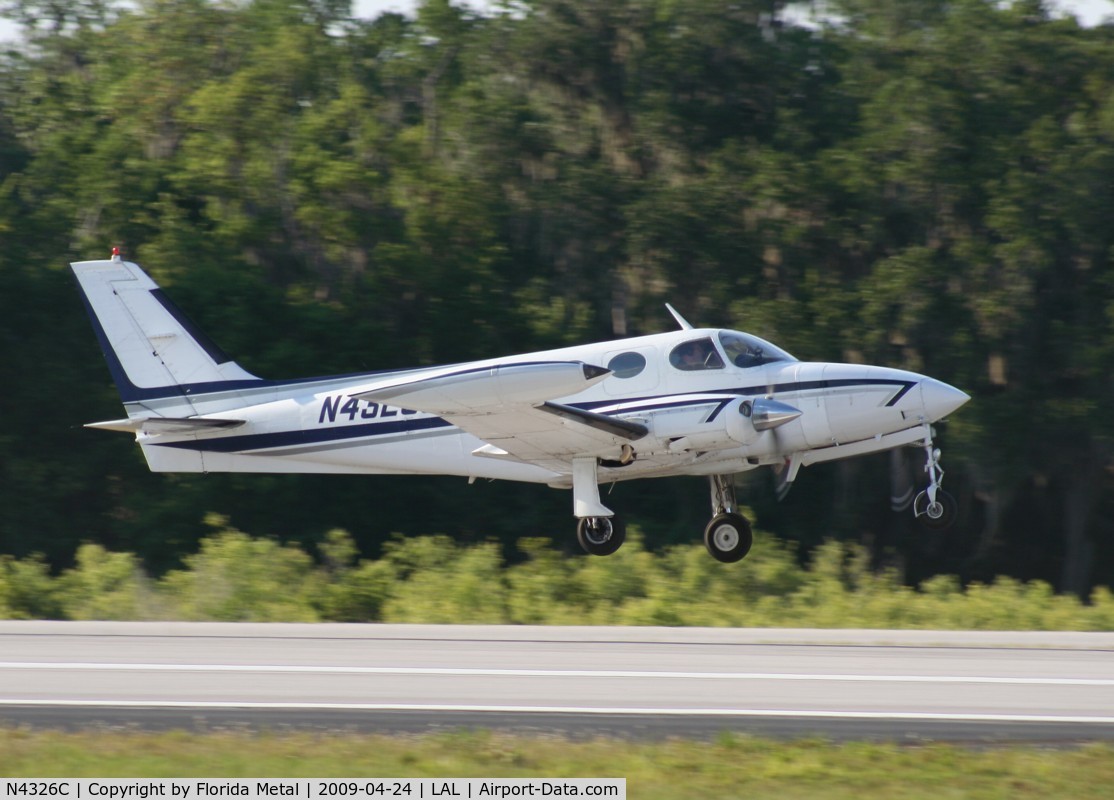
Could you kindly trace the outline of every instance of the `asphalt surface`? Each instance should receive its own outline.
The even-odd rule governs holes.
[[[1114,633],[1024,633],[563,627],[54,622],[0,622],[0,723],[64,728],[111,727],[214,729],[233,727],[415,732],[467,727],[564,734],[575,737],[602,735],[637,738],[712,737],[726,731],[790,737],[819,735],[838,739],[1064,742],[1114,740]]]

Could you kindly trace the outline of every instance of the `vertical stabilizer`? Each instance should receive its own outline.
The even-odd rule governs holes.
[[[133,404],[167,398],[183,406],[182,411],[189,411],[191,394],[239,389],[260,380],[236,364],[186,317],[163,293],[156,283],[136,264],[114,256],[109,260],[72,263],[91,319],[117,388],[131,414]]]

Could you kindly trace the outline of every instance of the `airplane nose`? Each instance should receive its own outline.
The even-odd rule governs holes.
[[[959,408],[970,400],[970,396],[964,392],[938,380],[928,378],[921,381],[921,395],[926,417],[933,422],[945,417]]]

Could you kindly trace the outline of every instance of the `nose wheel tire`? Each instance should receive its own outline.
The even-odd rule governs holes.
[[[611,555],[619,549],[625,540],[626,531],[625,526],[618,517],[587,517],[579,519],[577,525],[577,539],[583,549],[590,555],[602,556]]]
[[[938,489],[936,493],[936,502],[930,502],[927,490],[920,493],[914,503],[914,512],[917,518],[923,526],[931,530],[942,530],[948,528],[954,523],[957,516],[958,508],[956,500],[946,491]]]
[[[716,515],[706,527],[704,537],[705,544],[710,554],[717,560],[724,563],[734,563],[744,558],[750,550],[753,542],[753,534],[749,523],[746,518],[738,514],[729,512]]]

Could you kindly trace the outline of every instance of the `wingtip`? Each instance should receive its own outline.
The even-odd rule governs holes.
[[[86,423],[82,426],[90,429],[107,430],[133,433],[139,430],[142,420],[138,421],[130,419],[123,419],[99,422]]]

